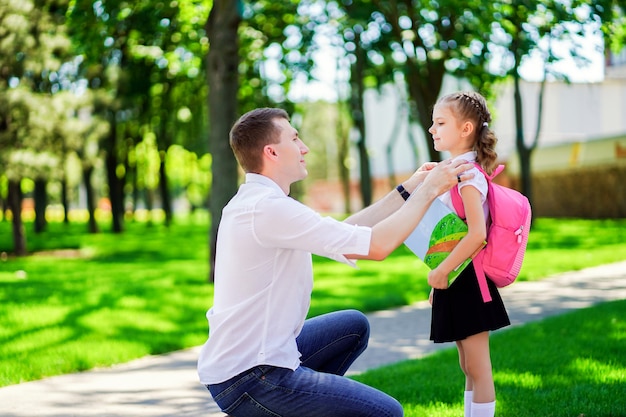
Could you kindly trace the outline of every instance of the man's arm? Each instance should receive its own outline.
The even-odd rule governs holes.
[[[382,198],[373,204],[348,217],[344,221],[350,224],[357,224],[363,226],[373,226],[388,217],[400,208],[404,204],[405,200],[397,190],[393,189]],[[428,162],[423,165],[408,179],[401,184],[408,193],[412,194],[419,185],[422,184],[429,171],[438,164],[433,162]]]
[[[447,191],[458,183],[458,176],[472,167],[471,163],[453,162],[448,160],[439,164],[428,173],[420,187],[413,191],[414,196],[404,203],[403,198],[395,190],[383,199],[387,205],[381,203],[381,207],[372,211],[372,216],[379,216],[384,213],[386,207],[390,214],[372,226],[372,234],[369,253],[365,255],[346,255],[352,259],[363,259],[380,260],[384,259],[399,246],[403,243],[420,221],[434,199],[441,194]],[[472,174],[466,174],[461,177],[462,181],[471,178]],[[393,196],[394,191],[398,196]],[[392,210],[395,205],[396,209]]]

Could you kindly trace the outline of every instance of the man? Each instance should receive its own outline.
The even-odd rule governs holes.
[[[362,313],[352,310],[331,313],[306,320],[313,283],[311,252],[354,266],[354,259],[383,260],[407,238],[433,200],[461,180],[460,174],[470,168],[472,164],[451,163],[427,164],[378,202],[342,221],[322,216],[288,196],[291,184],[308,176],[304,156],[310,151],[290,124],[288,114],[281,109],[261,108],[243,115],[230,130],[230,144],[240,165],[246,173],[246,181],[224,209],[218,232],[216,254],[214,304],[207,314],[211,334],[201,351],[198,363],[199,376],[223,411],[234,417],[279,416],[283,417],[384,416],[395,417],[404,415],[401,405],[387,394],[343,376],[351,364],[366,348],[369,335],[369,323]]]

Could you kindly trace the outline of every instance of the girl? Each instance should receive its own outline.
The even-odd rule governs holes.
[[[472,179],[459,184],[459,191],[463,201],[469,231],[445,260],[428,274],[428,282],[433,288],[429,297],[432,305],[431,338],[435,343],[455,341],[458,349],[460,366],[466,377],[464,403],[466,417],[495,416],[495,394],[489,349],[489,332],[509,325],[510,321],[496,286],[488,280],[492,301],[484,304],[473,267],[469,265],[449,288],[447,277],[452,270],[475,252],[485,240],[487,219],[489,214],[486,200],[487,180],[476,167],[467,172],[475,174]],[[449,152],[454,159],[464,159],[470,162],[477,162],[490,175],[495,165],[497,155],[494,149],[498,138],[489,128],[491,117],[484,98],[476,92],[459,92],[442,97],[435,105],[433,113],[433,123],[429,130],[433,136],[435,150]],[[439,198],[453,210],[450,193],[446,192]]]

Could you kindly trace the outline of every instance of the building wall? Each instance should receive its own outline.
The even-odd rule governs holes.
[[[601,83],[579,84],[548,83],[545,91],[542,124],[538,144],[538,154],[543,149],[566,143],[588,143],[599,139],[626,134],[626,79],[608,79]],[[493,127],[499,137],[498,152],[507,159],[515,153],[515,124],[512,86],[504,87],[494,106],[495,118]],[[523,82],[522,90],[524,129],[526,144],[530,145],[534,139],[537,123],[539,83],[529,83]]]

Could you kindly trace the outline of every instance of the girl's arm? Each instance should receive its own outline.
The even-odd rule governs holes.
[[[480,192],[473,186],[465,186],[460,191],[465,210],[468,229],[468,233],[458,244],[444,261],[436,268],[430,271],[428,275],[428,282],[433,288],[444,289],[448,288],[448,274],[472,255],[482,246],[486,236],[486,223],[482,205]]]

